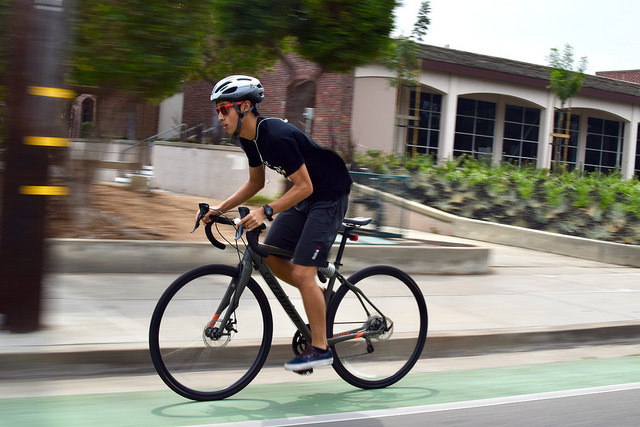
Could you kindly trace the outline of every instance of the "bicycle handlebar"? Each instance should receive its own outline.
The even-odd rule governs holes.
[[[212,233],[211,228],[214,223],[217,223],[236,226],[236,220],[219,216],[214,216],[205,226],[205,233],[209,241],[216,247],[223,250],[227,247],[224,244],[218,241]],[[255,252],[263,258],[269,255],[259,247],[258,239],[260,234],[266,227],[263,223],[260,226],[253,230],[246,233],[247,241],[248,246]],[[208,204],[202,201],[199,205],[199,212],[192,233],[198,228],[203,217],[209,212],[210,208]],[[251,211],[246,207],[241,205],[238,209],[241,218],[243,218]],[[245,229],[244,225],[238,226],[237,234],[235,238],[236,240],[240,239]]]

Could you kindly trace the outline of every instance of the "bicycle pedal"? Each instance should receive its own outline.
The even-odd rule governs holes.
[[[294,371],[293,372],[300,375],[309,375],[313,374],[313,368],[310,368],[310,369]]]

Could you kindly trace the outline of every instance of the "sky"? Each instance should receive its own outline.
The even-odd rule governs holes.
[[[563,50],[566,43],[573,47],[575,65],[582,56],[588,58],[586,73],[593,74],[597,71],[640,70],[640,34],[637,28],[640,18],[640,1],[634,0],[430,0],[431,6],[430,18],[432,22],[422,43],[542,65],[549,65],[547,58],[552,48]],[[399,0],[403,5],[396,9],[396,29],[394,35],[410,36],[422,0]]]

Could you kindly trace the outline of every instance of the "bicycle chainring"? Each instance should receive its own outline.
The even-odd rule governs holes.
[[[301,355],[306,349],[309,344],[303,334],[298,330],[294,335],[292,341],[292,348],[295,355]]]

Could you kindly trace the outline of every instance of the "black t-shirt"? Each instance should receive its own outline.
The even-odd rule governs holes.
[[[297,171],[305,163],[314,189],[308,200],[333,200],[341,195],[349,193],[352,181],[344,162],[335,152],[321,147],[315,143],[301,131],[294,126],[280,119],[259,117],[258,120],[255,141],[240,138],[242,147],[248,158],[249,166],[256,167],[263,164],[279,173],[286,178]]]

